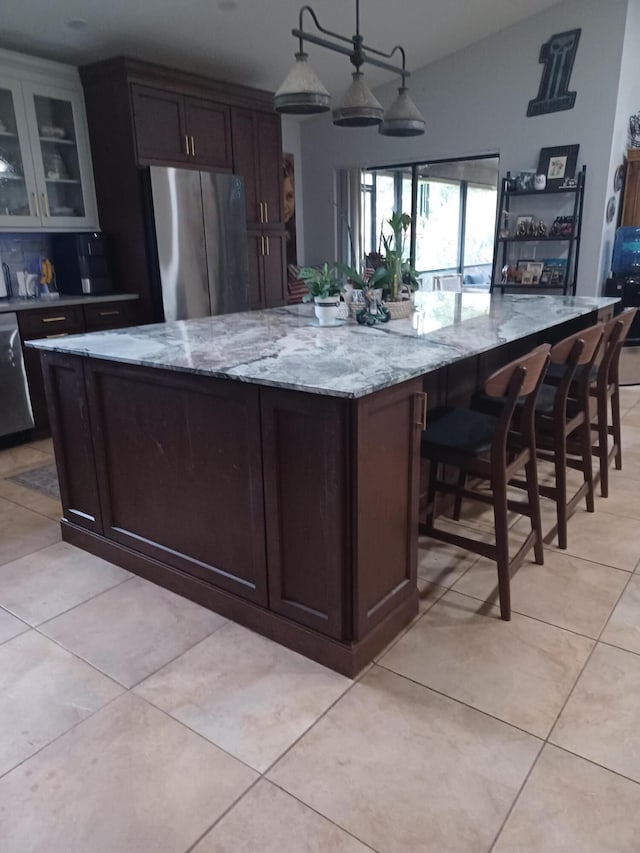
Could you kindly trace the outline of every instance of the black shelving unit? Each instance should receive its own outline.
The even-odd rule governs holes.
[[[513,179],[510,171],[502,181],[500,199],[496,223],[492,275],[491,292],[558,292],[564,294],[575,294],[576,290],[586,175],[586,166],[583,166],[577,177],[575,187],[552,188],[543,190],[520,190],[512,189]],[[513,233],[514,224],[510,222],[512,230],[509,236],[502,236],[505,223],[510,217],[520,212],[520,203],[513,208],[511,203],[514,198],[547,199],[552,196],[564,196],[555,215],[573,215],[573,226],[571,236],[519,236]],[[524,284],[516,282],[502,282],[501,277],[502,269],[508,265],[515,265],[518,260],[528,259],[522,251],[522,244],[528,244],[532,247],[544,244],[557,244],[559,249],[566,258],[566,265],[562,281],[553,284],[549,283]],[[523,208],[522,215],[533,214]],[[567,203],[573,195],[572,206]],[[546,222],[547,228],[551,228],[551,222]]]

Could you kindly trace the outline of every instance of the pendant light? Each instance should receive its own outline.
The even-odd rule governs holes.
[[[333,113],[334,124],[343,127],[362,127],[378,125],[380,133],[385,136],[402,137],[419,135],[425,133],[425,121],[407,92],[406,79],[410,75],[406,68],[405,50],[400,46],[396,46],[388,53],[366,45],[360,32],[360,0],[356,0],[356,33],[350,38],[323,28],[320,24],[316,14],[310,6],[302,6],[299,15],[299,28],[292,30],[292,34],[299,39],[299,49],[295,56],[295,64],[274,96],[274,107],[277,112],[285,114],[311,114],[325,112],[330,108],[330,95],[308,63],[308,56],[304,50],[304,43],[309,42],[347,56],[356,70],[352,75],[352,81],[339,106]],[[361,67],[365,62],[401,75],[402,83],[398,96],[386,112],[365,82]],[[303,30],[303,17],[305,13],[310,15],[317,30],[328,38]],[[397,51],[402,55],[402,65],[398,66],[387,62]]]

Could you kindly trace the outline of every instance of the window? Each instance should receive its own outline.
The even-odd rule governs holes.
[[[474,159],[367,169],[362,172],[362,232],[361,236],[363,253],[384,252],[380,233],[389,234],[387,222],[394,210],[412,214],[413,232],[407,235],[404,254],[423,277],[424,282],[428,287],[432,274],[446,272],[463,273],[466,283],[489,287],[493,257],[499,160],[496,156]]]

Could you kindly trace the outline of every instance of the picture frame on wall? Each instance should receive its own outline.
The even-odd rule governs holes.
[[[541,149],[537,173],[546,176],[546,188],[556,189],[564,185],[567,180],[571,180],[575,178],[580,145],[573,145],[550,147]]]

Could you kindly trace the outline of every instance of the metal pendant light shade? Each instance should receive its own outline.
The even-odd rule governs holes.
[[[382,123],[384,112],[383,108],[364,81],[364,76],[359,70],[352,74],[353,81],[346,93],[340,105],[333,113],[333,123],[338,126],[349,127],[360,127],[376,125]]]
[[[274,107],[277,112],[288,114],[310,114],[326,112],[330,107],[330,94],[318,78],[308,63],[308,54],[299,51],[296,55],[296,62],[274,96]]]
[[[398,90],[398,96],[385,113],[384,118],[378,129],[379,133],[386,136],[399,137],[417,136],[425,134],[425,121],[415,104],[409,95],[407,90],[404,86]]]

